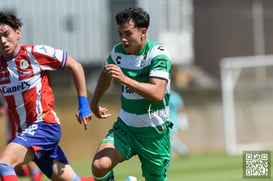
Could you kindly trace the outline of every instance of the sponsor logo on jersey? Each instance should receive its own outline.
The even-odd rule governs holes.
[[[135,94],[135,92],[128,87],[124,85],[121,86],[122,91],[121,89],[122,93]]]
[[[20,84],[13,86],[3,86],[2,89],[3,94],[8,94],[12,93],[19,92],[27,90],[30,86],[30,84],[24,81],[25,82],[21,82]]]

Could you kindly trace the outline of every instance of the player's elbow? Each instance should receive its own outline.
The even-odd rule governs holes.
[[[154,101],[155,103],[159,104],[163,101],[161,100],[158,100]]]
[[[159,94],[155,95],[155,96],[152,101],[158,104],[160,104],[163,100],[165,96],[164,94]]]

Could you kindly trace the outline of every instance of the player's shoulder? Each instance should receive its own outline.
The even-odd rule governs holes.
[[[66,56],[67,53],[61,49],[52,47],[47,45],[35,45],[31,46],[31,48],[32,53],[33,53],[37,55],[38,54],[42,56],[46,56],[54,58],[59,58],[57,57],[61,58],[65,56]]]
[[[34,53],[35,52],[43,54],[47,54],[51,52],[54,52],[55,48],[52,47],[47,45],[33,45],[32,49]]]
[[[147,41],[145,47],[146,45],[146,54],[148,54],[152,57],[160,56],[164,55],[163,56],[171,58],[170,57],[169,53],[168,51],[164,45],[156,41]]]
[[[146,45],[147,48],[145,48],[149,51],[165,51],[166,49],[166,47],[162,44],[156,41],[147,40]]]

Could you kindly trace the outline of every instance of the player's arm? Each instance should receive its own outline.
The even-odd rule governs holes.
[[[145,98],[156,103],[159,103],[164,99],[166,87],[167,85],[167,80],[162,79],[158,78],[151,78],[149,79],[149,83],[142,83],[134,80],[128,77],[127,78],[122,81],[124,81],[123,84],[124,84],[132,90],[134,91]]]
[[[77,92],[78,96],[83,96],[87,97],[87,92],[85,78],[84,71],[82,65],[74,59],[72,57],[68,56],[66,65],[65,70],[68,70],[72,72],[74,82]]]
[[[164,98],[167,85],[167,80],[158,78],[151,78],[149,79],[149,83],[145,83],[136,81],[124,75],[122,71],[118,66],[111,64],[110,64],[106,66],[106,74],[114,78],[121,83],[125,85],[135,92],[147,99],[156,103],[160,103]]]
[[[111,114],[108,114],[106,108],[102,107],[99,106],[99,103],[102,97],[106,91],[110,86],[112,81],[112,77],[108,76],[106,73],[106,69],[104,68],[100,75],[99,79],[97,83],[96,87],[91,103],[91,108],[94,114],[99,118],[106,118],[111,116]]]
[[[87,129],[87,127],[88,123],[91,118],[92,114],[90,110],[87,98],[87,91],[85,77],[84,71],[82,65],[74,59],[72,57],[68,56],[65,68],[65,70],[67,70],[71,71],[76,89],[78,96],[79,103],[79,107],[78,111],[76,115],[79,122],[84,124],[85,129]]]

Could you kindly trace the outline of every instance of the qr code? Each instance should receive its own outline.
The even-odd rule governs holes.
[[[271,176],[271,152],[269,151],[245,151],[243,152],[244,168],[244,177],[246,178],[250,178],[257,177],[270,178]]]

